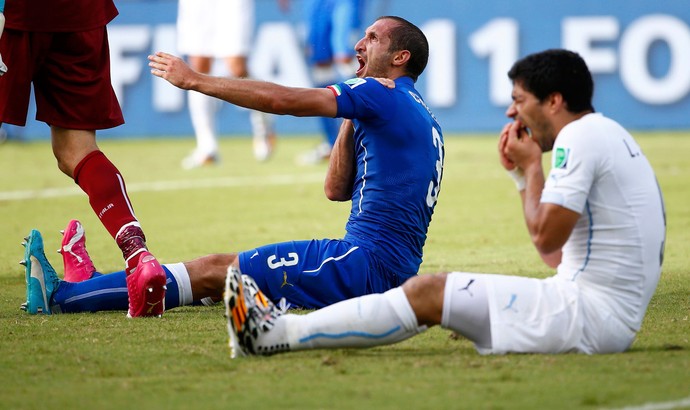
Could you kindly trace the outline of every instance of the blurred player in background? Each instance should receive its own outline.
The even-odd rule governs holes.
[[[214,59],[218,58],[223,60],[230,75],[236,78],[248,78],[247,58],[252,44],[252,37],[254,26],[254,0],[179,0],[177,25],[178,33],[178,49],[180,53],[187,55],[188,62],[195,71],[206,74],[211,72]],[[215,98],[193,91],[188,91],[189,109],[197,143],[195,150],[182,161],[183,168],[189,169],[216,163],[219,159],[216,123],[216,115],[220,102]],[[250,118],[252,126],[254,154],[257,160],[264,161],[270,157],[275,143],[275,136],[271,117],[267,114],[256,111],[250,111]]]
[[[144,233],[133,211],[121,173],[99,149],[96,143],[96,130],[114,127],[124,122],[121,110],[111,84],[108,39],[106,25],[119,13],[111,0],[93,2],[86,0],[11,0],[5,9],[6,27],[0,41],[0,53],[12,64],[12,69],[0,78],[0,122],[23,126],[26,122],[32,83],[36,101],[36,119],[50,125],[52,147],[59,169],[74,180],[88,196],[92,208],[122,251],[125,259],[130,316],[157,316],[162,314],[165,289],[165,274],[156,260],[147,250]],[[33,266],[37,261],[36,244],[29,241],[26,248],[27,280],[28,294],[38,295],[27,300],[27,309],[32,312],[49,310],[40,277],[29,277]]]
[[[660,277],[666,229],[663,199],[652,168],[632,136],[616,122],[594,112],[592,104],[593,80],[583,58],[567,50],[549,50],[526,57],[514,64],[508,74],[513,83],[512,102],[506,114],[515,120],[504,127],[498,143],[500,163],[515,178],[522,202],[525,221],[532,241],[545,263],[557,269],[556,275],[546,279],[461,272],[413,277],[402,286],[382,294],[370,295],[338,303],[307,315],[282,315],[258,290],[253,280],[234,269],[229,273],[225,301],[233,354],[269,354],[290,350],[348,347],[367,347],[400,342],[438,324],[470,339],[481,354],[578,352],[587,354],[625,352],[632,344]],[[552,167],[546,181],[542,165],[543,153],[553,150]]]
[[[364,0],[304,0],[304,7],[306,36],[305,43],[307,59],[312,71],[311,76],[315,87],[324,87],[337,82],[355,77],[356,63],[353,46],[356,41],[361,30],[361,16]],[[298,158],[299,163],[310,164],[319,163],[327,160],[337,137],[340,121],[334,118],[320,117],[325,140],[312,151],[305,153]],[[290,0],[278,0],[284,10],[289,8]]]
[[[153,73],[184,89],[193,89],[240,106],[280,114],[345,118],[331,156],[324,187],[327,198],[334,201],[352,201],[344,238],[294,241],[268,245],[238,253],[206,256],[189,262],[164,266],[169,272],[167,308],[208,299],[221,300],[229,265],[255,278],[267,296],[277,302],[283,298],[294,307],[319,308],[351,297],[389,290],[416,275],[422,260],[423,248],[440,189],[444,156],[443,138],[439,124],[414,87],[414,83],[425,68],[428,58],[428,43],[421,30],[406,20],[396,17],[383,17],[376,21],[357,44],[358,78],[323,88],[292,88],[266,82],[212,77],[194,72],[179,58],[161,52],[149,57]],[[60,282],[45,260],[43,282],[51,284],[50,308],[56,312],[71,312],[122,309],[124,299],[118,292],[122,285],[122,272],[99,276],[79,283]],[[380,82],[370,77],[384,77],[390,80]]]

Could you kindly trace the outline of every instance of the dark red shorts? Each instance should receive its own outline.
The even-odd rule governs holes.
[[[0,122],[25,126],[31,91],[31,83],[33,83],[37,110],[36,119],[58,127],[69,129],[95,130],[115,127],[125,122],[111,83],[109,49],[106,27],[95,30],[71,33],[39,33],[6,29],[0,39],[0,54],[8,67],[8,72],[0,78]]]

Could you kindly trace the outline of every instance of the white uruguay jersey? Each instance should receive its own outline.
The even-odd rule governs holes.
[[[254,25],[254,0],[179,0],[178,7],[177,30],[178,52],[186,55],[222,58],[229,57],[246,57],[250,52]]]
[[[664,249],[665,233],[665,214],[662,196],[654,173],[648,161],[630,134],[616,122],[597,113],[592,113],[565,126],[559,134],[553,147],[552,164],[540,202],[556,204],[582,214],[563,249],[562,263],[558,266],[556,278],[577,282],[584,291],[580,295],[590,295],[588,302],[609,311],[632,330],[639,330],[645,311],[659,280]]]

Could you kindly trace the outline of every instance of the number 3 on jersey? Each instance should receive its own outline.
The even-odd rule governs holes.
[[[438,198],[442,176],[444,159],[444,146],[439,133],[436,128],[432,127],[433,144],[438,150],[438,158],[436,162],[436,180],[430,181],[426,199],[426,202],[429,207],[434,207],[438,199]]]
[[[292,266],[297,265],[299,259],[298,254],[293,252],[288,252],[288,259],[281,257],[279,261],[276,261],[277,257],[276,255],[272,255],[267,258],[267,264],[271,269],[275,269],[287,266]]]

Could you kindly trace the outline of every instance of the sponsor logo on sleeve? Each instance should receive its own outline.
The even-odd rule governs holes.
[[[557,169],[567,169],[568,164],[571,150],[568,148],[557,147],[553,157],[553,167]]]
[[[353,78],[351,79],[347,80],[343,83],[347,84],[352,90],[358,86],[366,83],[366,79],[360,78]]]

